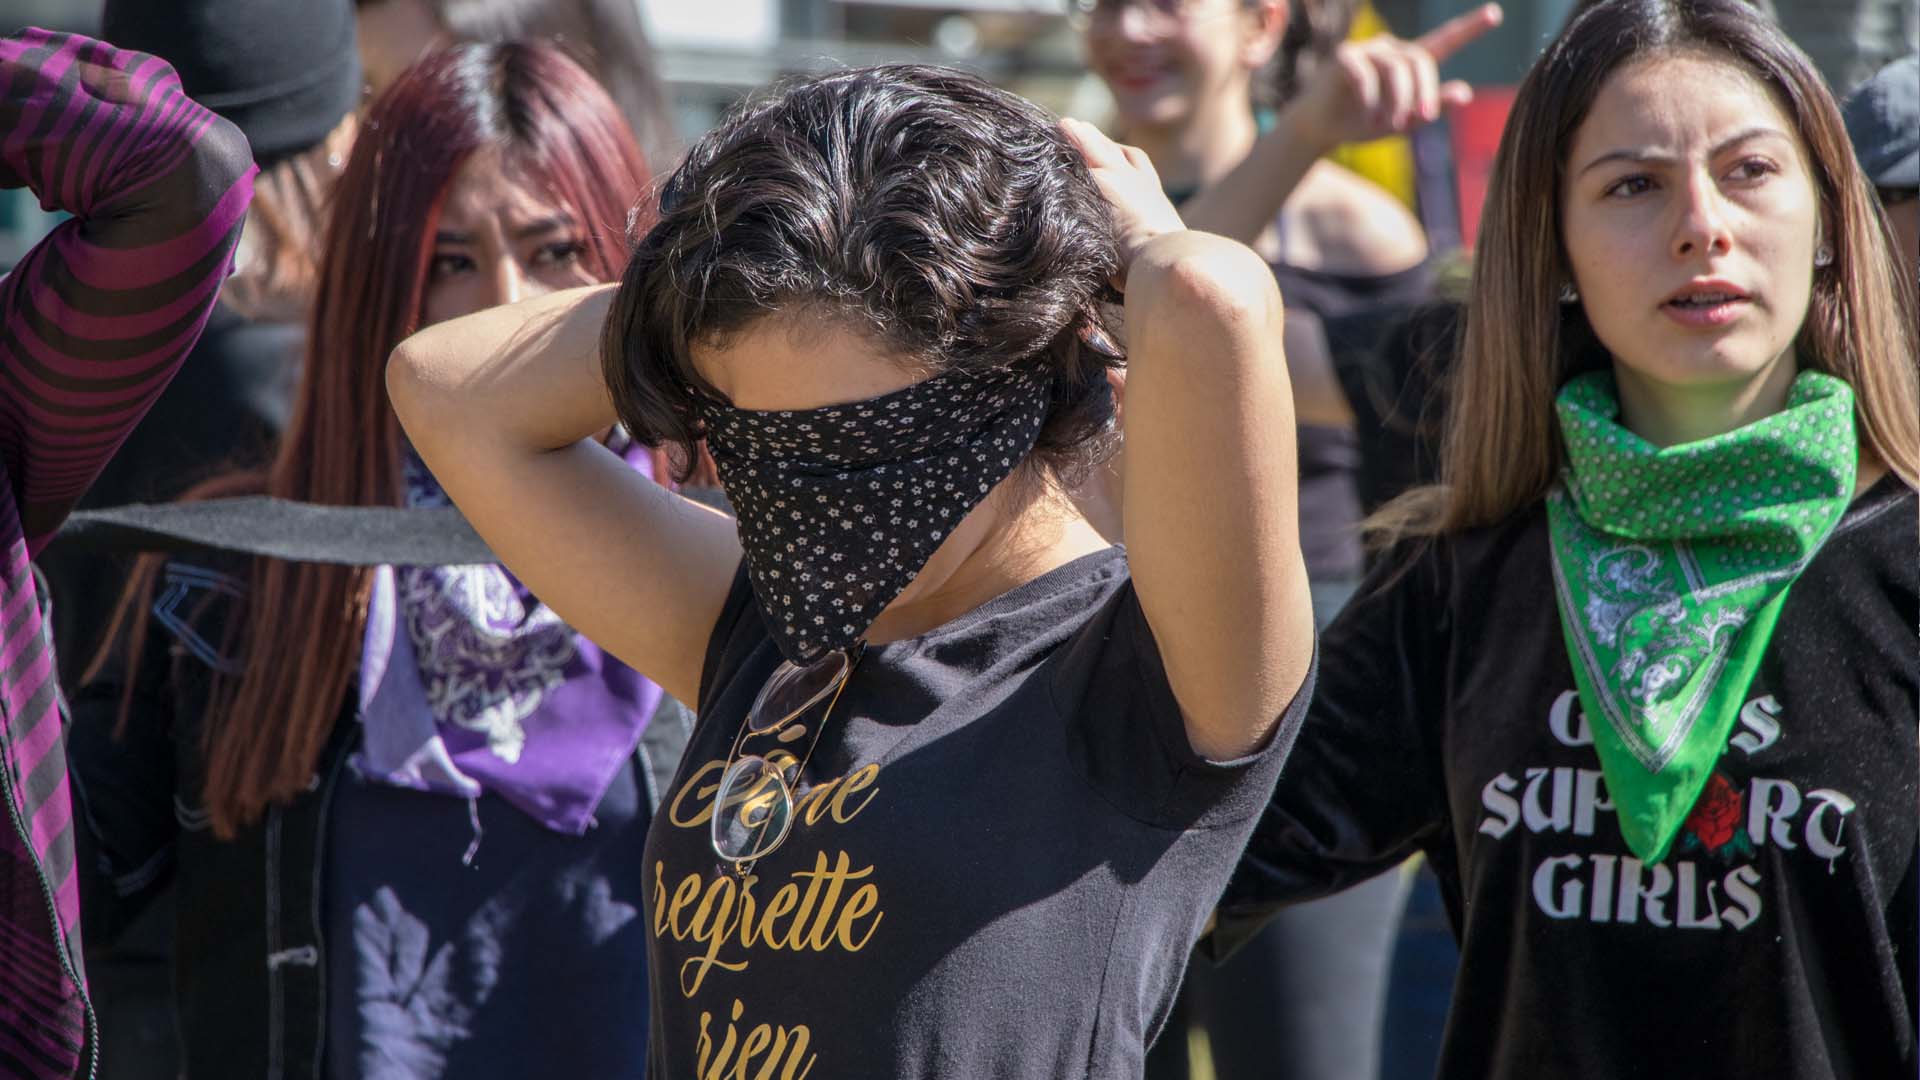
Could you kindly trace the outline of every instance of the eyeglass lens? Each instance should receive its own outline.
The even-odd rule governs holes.
[[[791,825],[794,804],[791,785],[797,765],[790,756],[781,755],[778,762],[755,755],[745,755],[728,768],[721,780],[711,820],[712,848],[723,858],[737,863],[756,859],[777,847],[785,837]]]
[[[711,842],[717,855],[736,864],[754,861],[777,847],[787,836],[794,810],[793,789],[804,763],[782,749],[765,756],[746,754],[731,762],[723,772],[710,819]],[[842,688],[854,662],[850,653],[838,650],[801,665],[783,661],[762,688],[749,711],[741,736],[766,734],[779,729]]]
[[[848,673],[851,661],[845,651],[834,651],[803,665],[783,662],[775,671],[756,698],[747,718],[747,730],[754,734],[763,734],[780,726],[821,701],[835,689]]]

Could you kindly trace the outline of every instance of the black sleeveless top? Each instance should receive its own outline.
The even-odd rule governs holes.
[[[1338,427],[1304,424],[1298,428],[1300,528],[1303,553],[1311,580],[1356,580],[1362,575],[1364,560],[1358,528],[1363,512],[1356,481],[1361,471],[1360,446],[1354,431]],[[1430,298],[1434,275],[1432,258],[1407,269],[1379,276],[1334,273],[1280,262],[1270,264],[1288,310],[1308,310],[1329,324],[1353,315],[1379,313],[1381,327]],[[1328,335],[1336,369],[1354,358],[1342,355],[1344,346],[1338,335]]]

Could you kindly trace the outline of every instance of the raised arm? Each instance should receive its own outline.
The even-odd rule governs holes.
[[[1439,117],[1443,108],[1471,102],[1472,89],[1462,81],[1440,82],[1437,65],[1502,21],[1500,5],[1486,4],[1445,23],[1412,42],[1386,35],[1338,46],[1329,62],[1318,66],[1299,95],[1277,114],[1273,128],[1263,134],[1243,161],[1215,183],[1197,193],[1181,207],[1187,225],[1251,244],[1274,220],[1287,198],[1317,160],[1343,143],[1403,133]]]
[[[172,69],[160,60],[83,37],[29,29],[0,40],[0,187],[30,187],[45,208],[73,215],[30,251],[0,285],[0,451],[30,550],[38,550],[165,387],[203,328],[229,268],[255,175],[248,143],[238,130],[185,96]]]
[[[1183,229],[1143,152],[1114,144],[1090,125],[1066,121],[1113,208],[1122,246],[1128,361],[1123,519],[1133,580],[1195,750],[1217,761],[1238,757],[1265,745],[1279,717],[1303,684],[1311,662],[1313,631],[1307,580],[1298,539],[1295,422],[1283,347],[1281,299],[1265,263],[1242,243]]]
[[[598,341],[616,286],[599,286],[556,294],[438,324],[401,343],[387,368],[391,400],[414,446],[445,490],[510,569],[567,622],[684,702],[697,702],[705,649],[742,556],[732,519],[670,492],[638,475],[592,437],[617,420],[602,375]]]

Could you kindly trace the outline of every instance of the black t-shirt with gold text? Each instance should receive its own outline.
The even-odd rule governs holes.
[[[920,637],[869,647],[823,729],[806,771],[792,833],[742,881],[720,870],[708,836],[713,789],[748,706],[780,658],[744,576],[737,578],[708,649],[695,736],[650,832],[646,852],[653,1022],[650,1076],[663,1080],[721,1077],[856,1080],[863,1078],[1138,1078],[1146,1046],[1164,1019],[1185,963],[1279,770],[1308,693],[1298,695],[1267,750],[1237,763],[1209,763],[1193,752],[1129,578],[1124,552],[1117,547],[1061,566]],[[749,738],[743,752],[765,752],[775,734]]]

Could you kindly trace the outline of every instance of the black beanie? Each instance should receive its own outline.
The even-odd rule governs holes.
[[[263,167],[317,145],[359,102],[361,84],[352,0],[106,0],[102,16],[102,38],[115,46],[150,53],[173,65],[188,95],[240,128],[252,145],[256,161]]]

